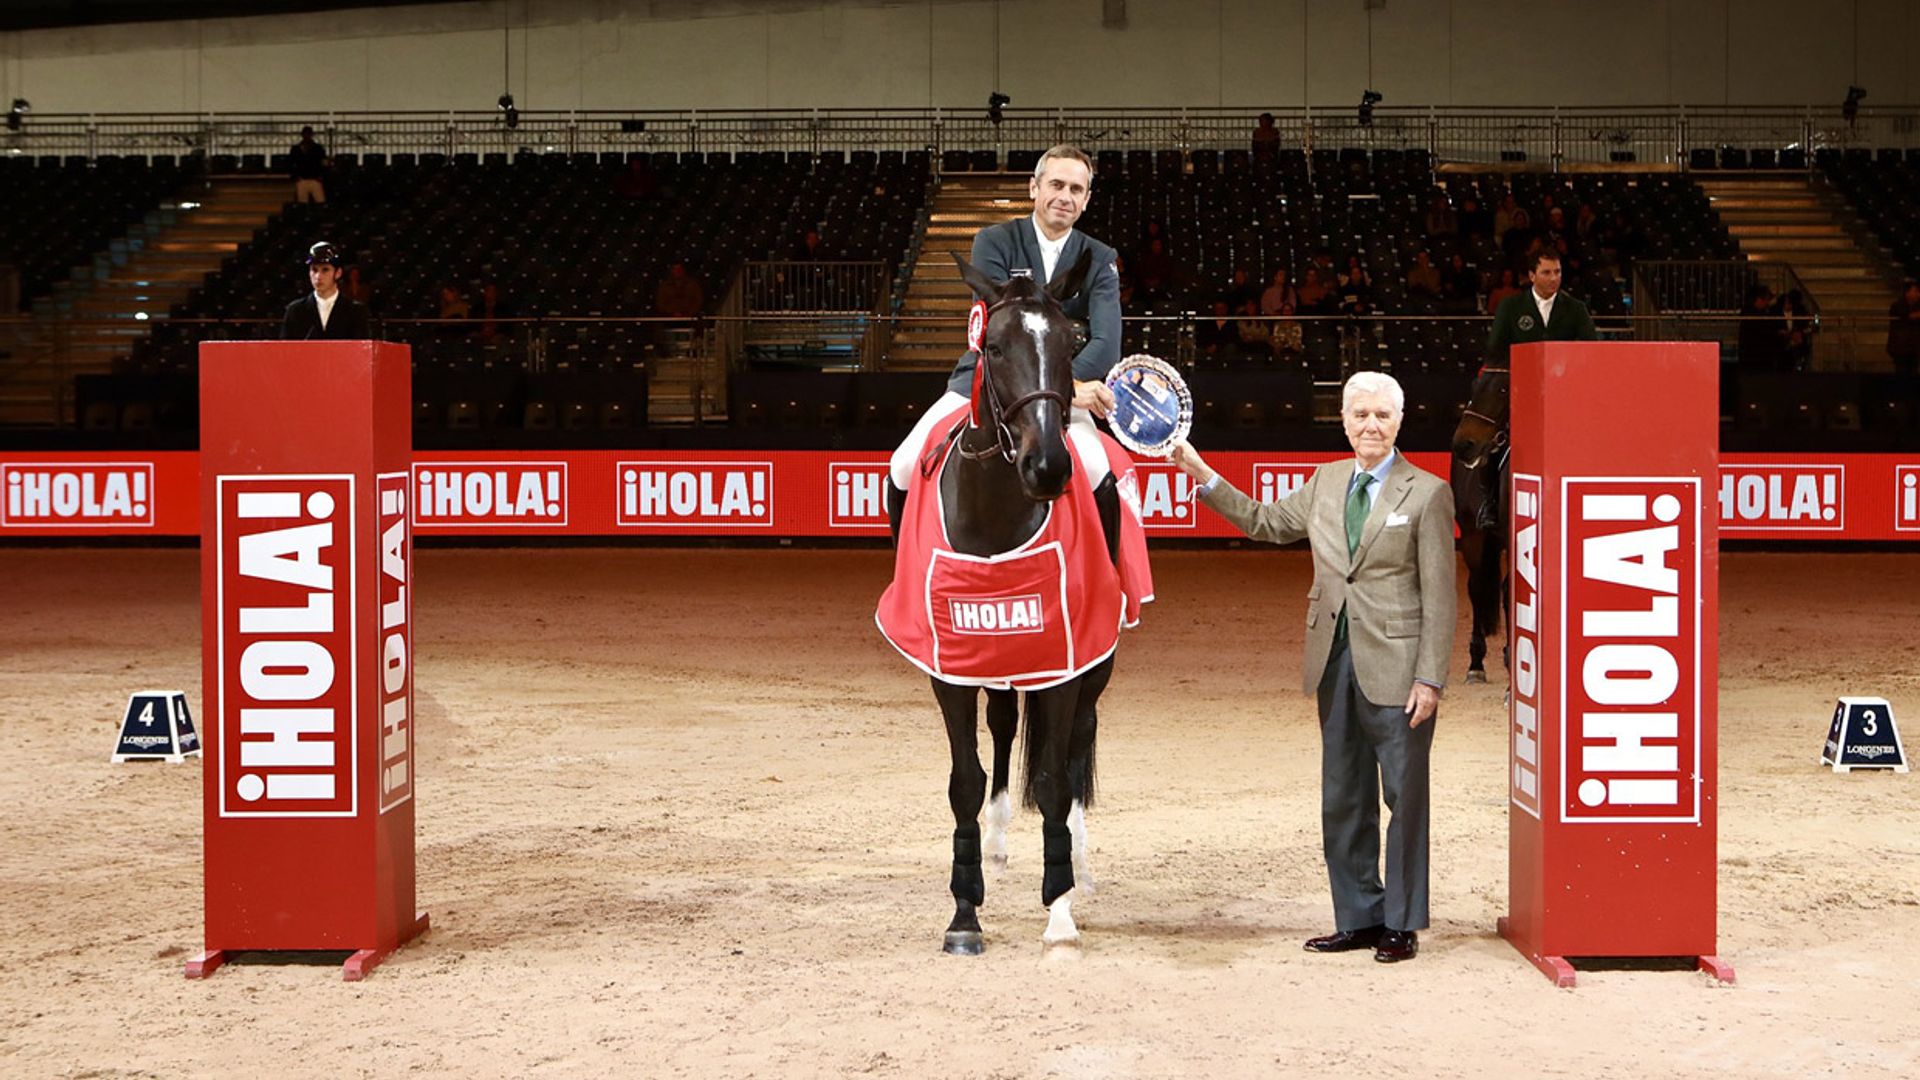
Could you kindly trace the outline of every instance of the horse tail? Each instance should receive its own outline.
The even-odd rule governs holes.
[[[1044,731],[1035,737],[1036,718],[1033,706],[1034,696],[1032,692],[1022,693],[1024,718],[1020,726],[1020,733],[1023,761],[1021,792],[1022,804],[1026,809],[1037,811],[1038,807],[1034,785],[1036,777],[1043,767],[1042,756],[1047,735]]]
[[[1096,775],[1096,745],[1097,725],[1093,724],[1089,715],[1085,724],[1078,715],[1072,719],[1071,752],[1066,763],[1066,777],[1071,798],[1079,802],[1084,809],[1091,808],[1094,799]],[[1033,713],[1029,704],[1026,721],[1021,728],[1023,754],[1022,803],[1027,810],[1039,811],[1034,788],[1035,777],[1043,769],[1042,755],[1048,733],[1042,732],[1036,737]],[[1084,712],[1091,713],[1090,707]]]

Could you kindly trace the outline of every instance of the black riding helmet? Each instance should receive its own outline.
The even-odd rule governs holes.
[[[307,265],[324,264],[332,265],[337,270],[344,269],[344,261],[340,251],[335,245],[326,241],[320,241],[311,246],[305,260]]]

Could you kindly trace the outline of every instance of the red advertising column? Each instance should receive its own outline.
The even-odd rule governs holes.
[[[245,950],[353,950],[344,977],[354,981],[428,925],[415,909],[410,454],[410,356],[407,347],[375,342],[206,343],[201,349],[201,476],[205,778],[204,834],[206,951],[187,963],[188,977],[207,976],[234,952]]]
[[[1686,957],[1728,982],[1733,970],[1716,957],[1717,483],[1718,347],[1699,343],[1546,343],[1512,348],[1510,516],[1512,671],[1510,719],[1510,915],[1500,920],[1500,933],[1561,987],[1575,984],[1571,958]]]

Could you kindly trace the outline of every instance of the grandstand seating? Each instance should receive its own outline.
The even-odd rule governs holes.
[[[0,157],[0,190],[6,193],[6,213],[0,216],[0,263],[18,267],[21,281],[20,298],[23,309],[43,297],[78,267],[90,268],[95,255],[180,188],[188,175],[171,156],[147,160],[106,156],[98,157]]]

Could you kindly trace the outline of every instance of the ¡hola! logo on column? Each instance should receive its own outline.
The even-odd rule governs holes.
[[[1700,481],[1692,477],[1568,478],[1562,480],[1560,651],[1560,820],[1564,822],[1685,823],[1700,819],[1701,527]]]
[[[358,667],[355,662],[355,481],[351,475],[219,476],[218,480],[217,573],[219,700],[219,812],[222,817],[356,817]]]
[[[151,527],[155,526],[154,467],[151,463],[126,462],[9,464],[0,467],[0,528],[106,528]]]

